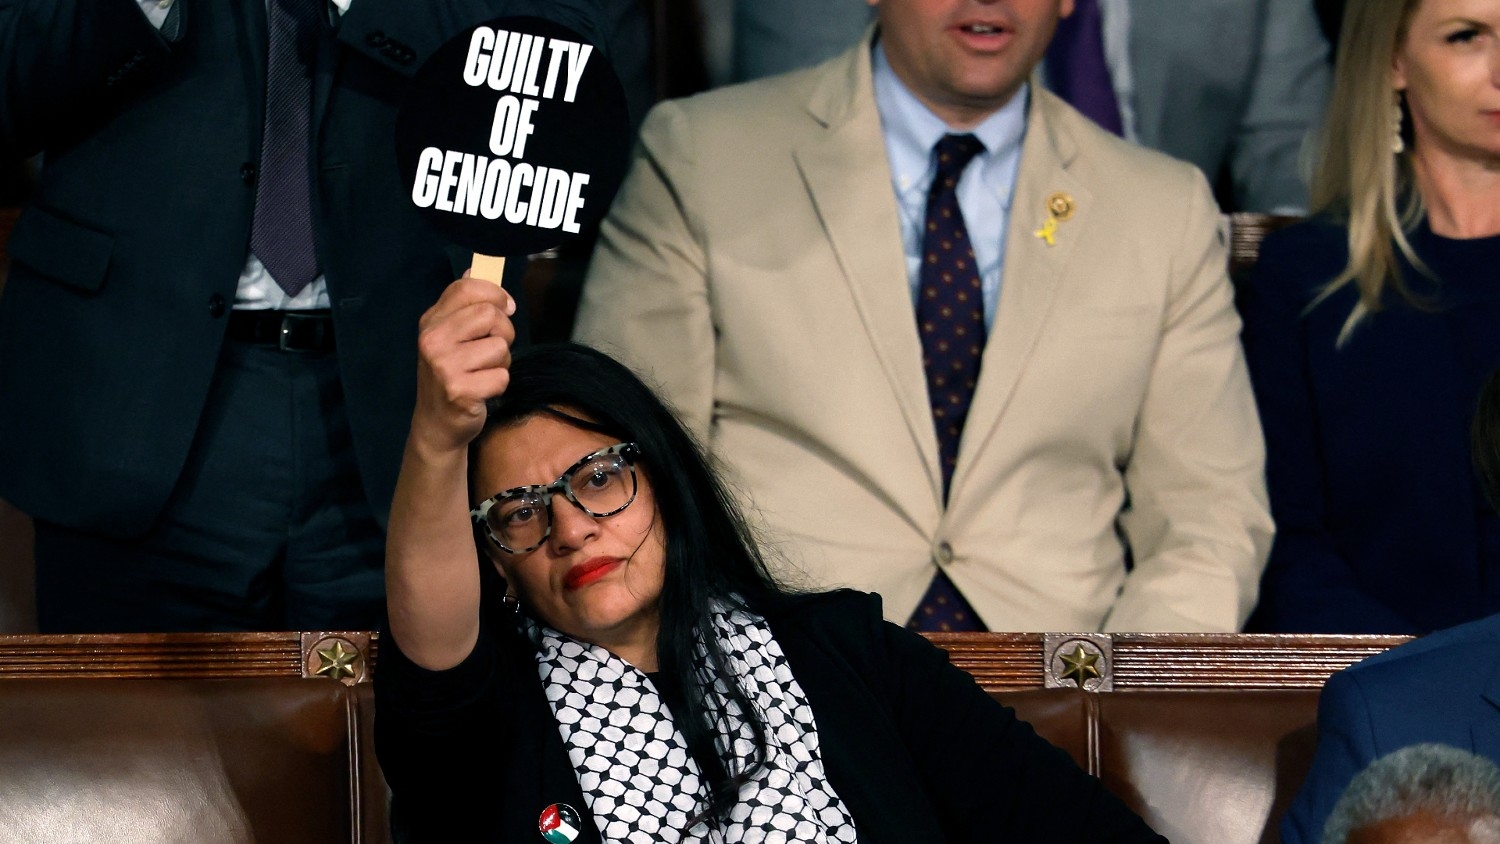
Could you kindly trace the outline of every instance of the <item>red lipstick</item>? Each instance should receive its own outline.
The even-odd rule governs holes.
[[[617,558],[600,556],[587,560],[572,567],[565,576],[564,584],[567,589],[572,590],[583,587],[600,579],[623,563],[623,559]]]

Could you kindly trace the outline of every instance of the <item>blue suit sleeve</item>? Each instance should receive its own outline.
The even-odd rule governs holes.
[[[1324,824],[1351,779],[1379,755],[1368,705],[1357,674],[1343,673],[1334,675],[1325,686],[1319,701],[1317,750],[1307,776],[1281,825],[1282,844],[1320,844]]]

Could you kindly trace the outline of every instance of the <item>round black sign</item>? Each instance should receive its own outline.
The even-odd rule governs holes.
[[[621,86],[603,53],[567,27],[536,17],[506,17],[480,24],[444,44],[419,69],[399,113],[396,128],[397,158],[410,198],[429,222],[450,239],[478,254],[520,256],[550,249],[603,216],[624,172],[632,132]]]

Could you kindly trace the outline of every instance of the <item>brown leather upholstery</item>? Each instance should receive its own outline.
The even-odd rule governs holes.
[[[387,844],[387,790],[372,751],[374,645],[368,633],[268,633],[82,636],[0,636],[0,841],[133,842],[347,842]],[[1258,844],[1277,841],[1273,830],[1310,762],[1318,688],[1329,673],[1402,641],[1402,637],[1265,636],[1142,634],[950,634],[931,637],[985,688],[1058,745],[1177,844]],[[1081,691],[1058,659],[1085,644],[1099,656]]]
[[[1175,844],[1261,844],[1280,841],[1276,827],[1305,776],[1315,746],[1317,695],[1326,676],[1360,659],[1405,641],[1405,637],[1194,634],[945,634],[931,637],[998,699],[1014,708],[1044,736],[1065,750]],[[1067,672],[1080,645],[1097,657],[1081,691]]]
[[[1109,789],[1124,799],[1158,831],[1174,842],[1213,842],[1217,844],[1250,844],[1276,840],[1273,827],[1300,785],[1314,747],[1317,691],[1282,691],[1141,692],[1099,695],[1099,775]]]
[[[362,844],[389,844],[391,839],[388,822],[389,798],[386,784],[374,751],[373,728],[375,713],[373,687],[368,683],[362,683],[353,687],[356,716],[358,720],[358,746],[360,753],[358,767],[360,787],[352,792],[360,803],[355,809],[363,830]]]
[[[186,842],[235,844],[250,841],[319,844],[358,840],[350,809],[352,786],[349,764],[353,750],[347,690],[339,683],[277,678],[233,680],[41,680],[12,682],[0,696],[0,840],[18,842]]]
[[[1122,692],[1113,694],[1053,689],[994,693],[996,698],[1011,706],[1044,737],[1063,748],[1170,841],[1209,844],[1258,844],[1279,841],[1275,827],[1304,778],[1315,744],[1317,690],[1265,691]]]
[[[368,669],[375,652],[368,633],[286,633],[52,636],[0,636],[0,842],[236,844],[249,841],[388,843],[385,785],[373,756],[370,734],[373,707]]]

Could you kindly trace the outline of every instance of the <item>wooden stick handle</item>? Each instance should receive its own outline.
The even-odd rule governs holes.
[[[471,276],[489,281],[499,287],[502,282],[506,259],[502,256],[494,256],[474,253],[470,271]]]

